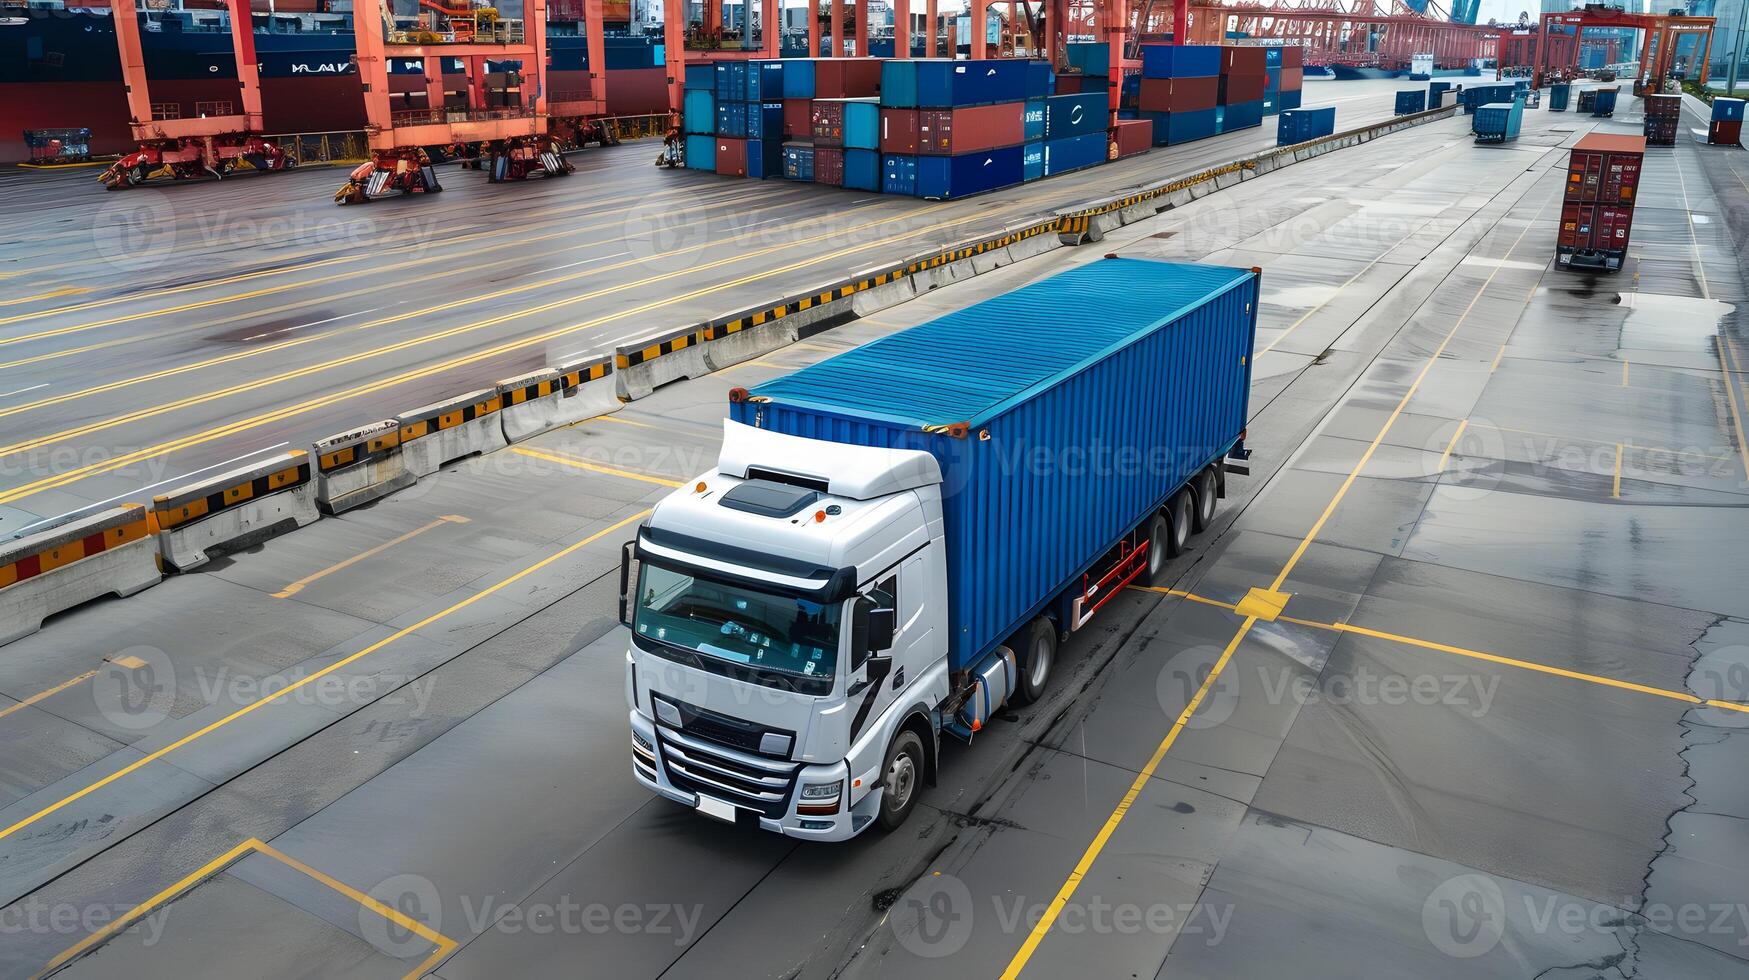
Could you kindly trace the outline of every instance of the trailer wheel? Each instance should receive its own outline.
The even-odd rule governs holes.
[[[1216,511],[1218,495],[1214,470],[1209,468],[1201,472],[1193,481],[1195,496],[1195,516],[1192,529],[1197,533],[1202,533],[1212,526]]]
[[[1026,706],[1039,700],[1047,687],[1055,658],[1057,643],[1057,632],[1055,626],[1048,618],[1041,616],[1031,622],[1025,633],[1025,641],[1020,658],[1018,683],[1011,700],[1018,706]]]
[[[1148,524],[1147,540],[1149,550],[1147,572],[1151,582],[1163,567],[1168,557],[1170,530],[1168,523],[1164,517],[1156,514]]]
[[[1192,492],[1187,488],[1182,488],[1171,498],[1166,507],[1166,514],[1170,527],[1168,557],[1177,557],[1187,550],[1194,519],[1193,515],[1194,505]]]
[[[899,732],[889,748],[883,771],[883,791],[878,817],[879,825],[883,831],[893,831],[903,824],[915,807],[918,791],[925,772],[925,756],[923,743],[913,731],[907,729]]]

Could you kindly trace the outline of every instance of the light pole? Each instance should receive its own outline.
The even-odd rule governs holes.
[[[1727,97],[1735,98],[1735,88],[1737,81],[1739,66],[1743,56],[1745,24],[1745,15],[1749,13],[1749,0],[1739,0],[1739,12],[1732,51],[1732,56],[1728,71],[1728,88]]]

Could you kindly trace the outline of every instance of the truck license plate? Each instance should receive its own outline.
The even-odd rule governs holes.
[[[729,802],[715,799],[699,793],[697,805],[698,811],[706,815],[726,822],[737,823],[737,807]]]

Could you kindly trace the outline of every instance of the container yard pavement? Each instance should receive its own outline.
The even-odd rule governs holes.
[[[0,532],[15,533],[49,519],[243,462],[583,353],[757,304],[1152,180],[1191,173],[1274,145],[1273,125],[1207,140],[965,201],[927,202],[803,185],[657,171],[654,144],[578,153],[575,179],[506,187],[485,184],[482,174],[444,170],[445,194],[337,210],[328,198],[340,172],[316,170],[106,195],[80,174],[10,176],[15,207],[43,231],[0,249],[0,396],[0,458]],[[1389,118],[1388,83],[1333,84],[1311,90],[1307,102],[1336,104],[1341,126]]]
[[[1749,473],[1739,445],[1746,346],[1738,325],[1744,164],[1692,144],[1649,156],[1631,265],[1607,280],[1550,271],[1563,151],[1593,120],[1532,111],[1516,145],[1475,147],[1458,120],[1407,131],[1242,185],[1116,233],[1101,246],[1049,253],[633,404],[624,411],[464,463],[376,505],[330,519],[124,601],[75,611],[0,654],[0,734],[10,748],[0,822],[0,973],[23,976],[74,957],[66,976],[314,973],[368,976],[603,975],[836,975],[1521,976],[1592,962],[1644,976],[1743,976],[1741,739],[1749,634],[1738,562]],[[618,544],[655,497],[711,465],[728,387],[747,385],[1107,251],[1262,266],[1264,287],[1250,429],[1254,476],[1233,478],[1216,529],[1067,645],[1052,694],[951,753],[922,810],[897,835],[820,848],[710,823],[642,791],[627,772],[622,633],[612,624]]]

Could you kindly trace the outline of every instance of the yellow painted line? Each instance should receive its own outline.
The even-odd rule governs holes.
[[[289,598],[314,582],[377,555],[424,533],[448,523],[469,523],[469,518],[458,515],[445,515],[388,541],[314,573],[290,584],[272,595],[277,598]]]
[[[18,168],[32,170],[50,170],[73,169],[110,166],[108,161],[82,161],[78,162],[51,164],[27,163],[15,164]]]
[[[1089,846],[1000,976],[1004,980],[1017,978],[1115,831],[1195,711],[1224,670],[1239,645],[1259,620],[1256,616],[1246,616],[1189,703],[1178,717]],[[1333,498],[1267,591],[1280,593],[1282,584],[1379,446],[1431,368],[1441,356],[1504,264],[1492,271],[1444,340],[1429,356],[1423,368]],[[1539,209],[1502,258],[1508,260],[1532,227],[1537,227],[1544,207]]]
[[[72,295],[78,295],[92,292],[88,287],[82,287],[66,286],[46,292],[28,296],[4,300],[0,300],[0,306],[9,306],[52,299]]]
[[[1749,441],[1745,441],[1744,426],[1736,395],[1738,386],[1732,382],[1738,372],[1735,353],[1731,348],[1727,334],[1722,329],[1715,340],[1724,374],[1724,384],[1737,443],[1738,454],[1744,469],[1746,481],[1749,481]]]
[[[1468,417],[1460,421],[1451,439],[1445,448],[1440,459],[1437,472],[1441,473],[1445,472],[1451,454],[1468,425]]]
[[[671,488],[677,488],[683,485],[681,482],[633,471],[625,470],[593,463],[573,457],[548,453],[520,446],[512,446],[511,452],[587,471],[650,483]]]
[[[147,662],[138,656],[124,654],[104,659],[109,662],[129,670],[137,670],[147,666]]]
[[[714,269],[884,224],[888,219],[880,219],[793,242],[729,256],[712,262],[567,297],[444,330],[419,335],[392,344],[124,414],[0,447],[0,456],[22,452],[244,392],[365,361],[369,359],[474,332],[575,304]],[[0,418],[148,381],[158,380],[221,363],[230,362],[321,340],[330,335],[316,335],[102,385],[88,387],[0,410]],[[573,274],[386,317],[334,333],[361,330],[465,306],[537,288],[644,264],[644,259],[634,258],[625,261],[591,268]],[[639,312],[666,306],[679,300],[671,299],[642,306],[632,311],[600,317],[582,325],[544,333],[535,338],[493,348],[500,352],[517,349]],[[816,257],[779,269],[687,294],[691,298],[883,244],[877,241]],[[702,243],[665,253],[669,256],[739,241],[735,239]],[[455,367],[483,359],[478,355],[468,355],[447,363]],[[947,207],[943,204],[916,213]]]
[[[110,922],[52,959],[37,977],[45,977],[84,953],[125,929],[155,909],[172,901],[194,886],[211,877],[253,850],[260,842],[249,838]]]
[[[403,977],[408,980],[422,976],[460,945],[457,941],[441,934],[409,916],[255,838],[249,838],[101,928],[54,958],[37,977],[45,977],[216,875],[250,854],[261,854],[304,875],[433,944],[434,952]]]
[[[1146,586],[1130,586],[1130,588],[1140,591],[1152,592],[1176,597],[1201,604],[1213,606],[1231,611],[1237,611],[1237,605],[1205,597],[1186,591],[1162,587]]]
[[[1621,381],[1620,383],[1622,387],[1629,387],[1630,367],[1630,362],[1624,357],[1622,364]]]
[[[1432,221],[1429,217],[1401,239],[1393,244],[1338,287],[1336,291],[1303,314],[1273,339],[1270,343],[1257,353],[1259,356],[1272,350],[1314,315],[1322,310],[1379,263],[1393,250]]]
[[[616,424],[642,428],[658,428],[652,424],[619,417],[615,415],[604,415],[574,423],[573,426],[587,424],[593,422],[608,422]]]
[[[1507,343],[1502,343],[1495,356],[1490,366],[1489,373],[1495,373],[1503,357],[1503,355],[1507,347]]]
[[[610,313],[576,324],[517,340],[255,416],[60,473],[0,493],[0,503],[7,503],[177,450],[203,444],[356,397],[547,342],[611,322],[707,296],[728,289],[918,235],[956,223],[958,219],[910,231],[893,238],[874,240],[739,278]],[[79,429],[90,431],[213,400],[270,383],[328,370],[337,364],[347,364],[363,358],[396,351],[524,316],[525,310],[464,327],[418,337],[372,351],[172,403]],[[606,293],[635,288],[645,283],[639,282],[600,291]],[[655,281],[686,273],[669,273],[643,282]],[[20,451],[17,445],[0,449],[0,454]],[[575,297],[542,308],[554,307],[575,301]],[[774,246],[772,250],[795,247],[791,246]],[[65,438],[65,432],[49,438]]]
[[[1618,442],[1615,446],[1614,471],[1612,493],[1612,498],[1620,500],[1621,492],[1623,444]]]
[[[1500,432],[1505,432],[1540,436],[1552,439],[1586,443],[1596,445],[1610,445],[1609,441],[1579,436],[1500,425],[1492,422],[1481,423]],[[1728,461],[1733,456],[1709,454],[1657,446],[1649,446],[1637,444],[1630,441],[1620,443],[1626,448],[1641,452],[1666,454],[1674,456],[1681,456],[1713,461]]]
[[[0,841],[7,838],[81,799],[133,773],[293,692],[454,614],[508,587],[518,581],[647,516],[651,512],[647,509],[619,521],[454,604],[361,649],[274,692],[248,704],[207,725],[160,748],[0,830]]]
[[[96,675],[97,671],[93,670],[71,678],[39,693],[0,710],[0,718],[29,707],[70,688]]]

